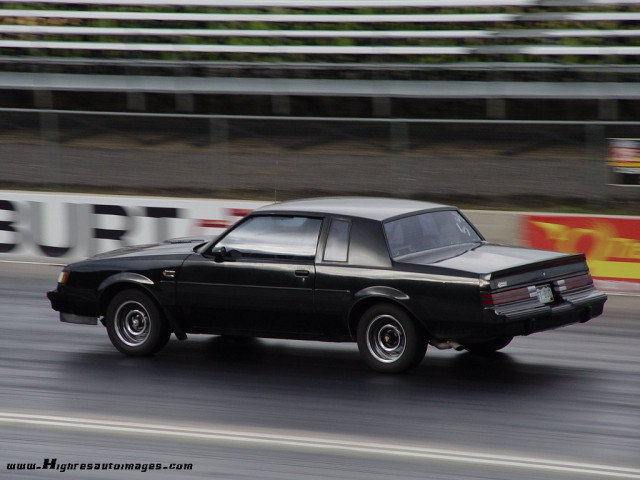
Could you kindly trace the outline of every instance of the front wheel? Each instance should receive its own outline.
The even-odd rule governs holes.
[[[108,335],[113,345],[120,351],[128,355],[139,356],[151,355],[164,347],[168,341],[171,333],[158,307],[148,295],[138,290],[126,290],[117,294],[109,304],[105,316]]]
[[[377,371],[387,373],[400,373],[418,365],[424,357],[428,344],[425,333],[410,317],[404,310],[397,306],[390,304],[380,304],[372,307],[365,312],[358,325],[357,340],[359,351],[363,359],[368,366]]]
[[[464,345],[464,348],[469,352],[478,355],[490,355],[505,347],[513,340],[513,336],[509,336],[505,337],[501,337],[493,340],[483,342]]]

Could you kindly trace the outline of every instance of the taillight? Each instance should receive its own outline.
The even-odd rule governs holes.
[[[537,298],[538,294],[535,286],[527,286],[529,287],[524,287],[512,289],[500,292],[485,292],[481,294],[482,300],[482,304],[485,306],[493,306],[527,300],[533,298]]]
[[[562,292],[581,289],[592,286],[593,285],[593,281],[589,273],[584,274],[559,280],[554,281],[555,288],[558,292]]]

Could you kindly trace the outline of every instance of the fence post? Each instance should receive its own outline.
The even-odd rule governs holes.
[[[406,174],[407,154],[410,148],[409,127],[408,122],[392,122],[390,123],[391,161],[391,175],[393,183],[396,187],[394,192],[395,196],[407,196],[410,192],[407,183],[410,179]]]
[[[589,203],[595,206],[607,201],[605,188],[606,186],[606,165],[605,161],[606,153],[606,138],[604,125],[598,124],[587,124],[585,127],[585,161],[586,165],[585,172],[586,176],[585,187],[586,189],[585,196]]]
[[[224,188],[228,189],[233,188],[226,183],[230,177],[226,174],[229,169],[229,157],[228,153],[229,131],[228,119],[217,119],[212,116],[209,123],[210,128],[211,168],[211,183],[215,190],[220,190]]]
[[[43,158],[46,163],[42,167],[42,172],[51,172],[53,173],[50,177],[60,190],[62,184],[62,174],[63,176],[60,154],[60,140],[59,115],[54,111],[40,111],[39,116],[40,130],[42,142]]]

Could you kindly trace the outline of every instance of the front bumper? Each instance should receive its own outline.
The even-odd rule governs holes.
[[[97,325],[98,321],[98,317],[86,316],[82,316],[68,313],[60,312],[60,321],[65,323],[80,324],[93,325]]]
[[[97,324],[98,317],[95,313],[95,304],[82,297],[57,290],[47,292],[47,297],[50,301],[52,308],[56,311],[60,312],[60,321],[67,323],[82,324],[88,324],[93,325]]]

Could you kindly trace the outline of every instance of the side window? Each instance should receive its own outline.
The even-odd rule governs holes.
[[[346,262],[348,259],[349,237],[350,222],[343,220],[332,219],[331,225],[326,245],[323,259],[326,261],[339,262]]]
[[[217,246],[224,247],[229,251],[236,250],[246,256],[302,256],[311,257],[315,256],[322,220],[317,218],[286,216],[257,216],[251,218],[228,234]]]

